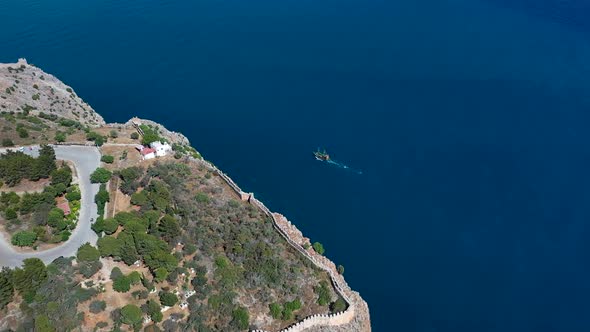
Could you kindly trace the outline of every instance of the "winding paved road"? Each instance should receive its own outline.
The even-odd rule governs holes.
[[[24,259],[34,257],[39,258],[47,264],[61,256],[65,257],[74,256],[81,245],[87,242],[96,245],[97,237],[94,231],[92,231],[90,219],[97,219],[97,207],[94,202],[94,198],[99,188],[99,184],[91,184],[90,179],[90,175],[100,164],[100,153],[96,147],[82,146],[54,146],[57,159],[64,160],[68,160],[74,163],[78,176],[81,193],[81,206],[78,224],[67,242],[61,244],[57,247],[42,251],[22,253],[15,251],[13,247],[8,243],[4,237],[0,235],[0,266],[16,267],[21,265]],[[33,147],[33,151],[26,147],[24,152],[36,156],[38,153],[38,147]],[[5,150],[0,150],[1,154]]]

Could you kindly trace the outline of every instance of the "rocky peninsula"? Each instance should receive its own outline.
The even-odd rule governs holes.
[[[124,123],[108,123],[68,86],[22,59],[13,64],[0,64],[0,140],[7,149],[50,144],[60,149],[76,147],[100,154],[102,162],[90,177],[95,186],[93,207],[81,214],[74,234],[93,234],[75,242],[67,241],[57,257],[42,251],[28,255],[23,267],[16,267],[0,256],[0,266],[8,266],[0,274],[0,330],[33,329],[47,331],[78,330],[213,331],[371,331],[368,304],[346,282],[341,270],[319,250],[283,215],[272,212],[250,193],[244,191],[227,175],[203,158],[184,135],[169,130],[157,122],[136,118]],[[14,221],[7,216],[6,210],[17,210],[17,220],[36,220],[35,230],[50,229],[42,217],[29,218],[18,203],[0,199],[0,226]],[[2,185],[3,198],[11,188]],[[89,199],[82,197],[82,205]]]

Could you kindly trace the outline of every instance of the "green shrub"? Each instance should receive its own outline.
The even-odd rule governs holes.
[[[114,156],[108,155],[104,155],[101,157],[101,161],[106,163],[111,164],[114,162]]]
[[[65,141],[67,137],[65,133],[60,131],[57,131],[54,138],[57,142],[65,142]]]
[[[91,174],[90,179],[92,183],[104,183],[108,182],[112,175],[112,174],[109,170],[99,167]]]
[[[10,147],[14,146],[14,142],[10,139],[6,138],[2,140],[2,146],[5,147]]]
[[[246,309],[242,307],[239,307],[233,311],[232,314],[232,322],[234,326],[241,330],[245,330],[248,329],[249,325],[249,315]]]
[[[95,132],[91,132],[93,131],[89,132],[88,132],[86,136],[86,139],[90,141],[94,141],[97,146],[101,146],[106,142],[106,138],[103,136]]]
[[[291,310],[291,311],[295,311],[300,309],[301,307],[301,303],[299,299],[296,299],[290,302],[286,302],[284,305],[284,307]]]
[[[325,280],[320,282],[320,285],[314,288],[315,293],[319,296],[318,297],[317,303],[322,306],[325,306],[329,304],[331,300],[331,295],[330,290],[328,286],[328,284]]]
[[[17,218],[18,217],[17,213],[14,209],[10,208],[6,208],[5,212],[4,210],[5,218],[8,220],[12,220]]]
[[[137,139],[139,138],[139,134],[137,132],[133,132],[130,134],[130,138],[133,139]]]
[[[93,301],[89,306],[89,311],[92,313],[96,314],[101,312],[105,310],[106,308],[106,302],[104,301],[100,301],[96,300],[98,301]]]
[[[35,242],[37,239],[37,234],[33,232],[27,231],[20,231],[18,232],[12,236],[11,243],[14,245],[22,247],[27,246],[32,246]]]
[[[208,195],[204,193],[200,192],[196,194],[195,199],[197,202],[202,203],[208,203],[210,200]]]
[[[19,127],[18,129],[17,127],[17,131],[20,138],[25,138],[29,137],[29,134],[27,130],[23,127]]]
[[[282,316],[282,310],[280,305],[276,303],[273,303],[269,305],[269,307],[271,316],[275,319],[280,319]]]
[[[345,301],[340,297],[334,302],[332,304],[331,302],[330,309],[332,312],[332,313],[336,313],[341,312],[345,310],[347,306]]]

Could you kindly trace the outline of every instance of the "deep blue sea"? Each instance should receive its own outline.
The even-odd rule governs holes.
[[[229,173],[245,190],[252,191],[272,209],[288,216],[311,240],[323,242],[330,259],[345,266],[346,279],[369,303],[374,331],[467,332],[590,331],[590,4],[581,0],[223,0],[0,0],[0,61],[7,62],[23,57],[68,83],[109,122],[124,121],[135,115],[154,120],[185,134],[204,156]],[[335,159],[362,171],[363,175],[313,160],[311,151],[324,146]]]

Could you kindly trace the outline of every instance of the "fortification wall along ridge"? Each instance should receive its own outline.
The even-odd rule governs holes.
[[[335,290],[347,303],[347,309],[342,312],[326,315],[312,315],[278,332],[297,332],[324,326],[338,326],[352,323],[355,318],[357,308],[361,309],[362,313],[362,321],[355,325],[358,329],[354,330],[370,331],[370,328],[367,304],[363,301],[357,293],[352,291],[344,279],[342,275],[338,274],[336,268],[335,264],[325,257],[318,254],[312,249],[306,250],[303,246],[310,241],[303,237],[300,231],[282,215],[277,213],[272,213],[265,205],[250,194],[246,193],[228,176],[212,164],[204,160],[187,157],[191,161],[204,166],[219,175],[238,196],[248,201],[263,211],[266,215],[270,217],[275,228],[279,233],[290,245],[307,258],[315,265],[328,273]],[[263,330],[254,330],[254,332],[268,332]]]

